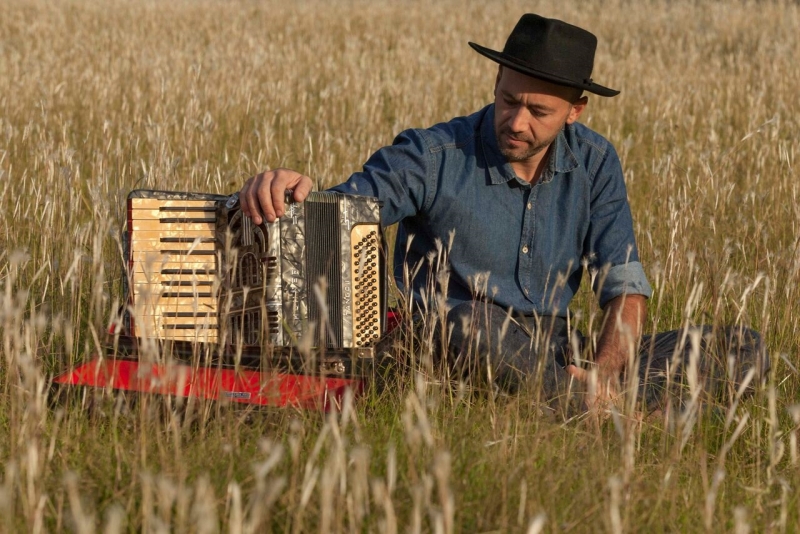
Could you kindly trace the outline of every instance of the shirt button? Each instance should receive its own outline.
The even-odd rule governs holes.
[[[532,208],[532,203],[530,202],[528,202],[526,207],[528,211],[529,210]]]
[[[529,291],[526,287],[524,290],[524,292],[527,296],[529,292]]]
[[[527,246],[523,246],[522,251],[523,254],[527,254],[528,252],[528,248]]]

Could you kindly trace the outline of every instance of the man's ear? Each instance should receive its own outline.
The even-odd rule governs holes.
[[[582,96],[577,100],[573,103],[568,117],[565,124],[571,124],[578,120],[581,115],[586,107],[588,103],[588,96]]]

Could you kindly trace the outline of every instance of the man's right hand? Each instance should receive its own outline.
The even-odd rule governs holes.
[[[285,213],[285,194],[287,190],[293,190],[293,200],[301,202],[306,198],[313,188],[313,181],[308,177],[289,169],[276,169],[259,174],[247,180],[239,195],[242,211],[257,225],[262,223],[264,219],[269,222],[273,222]]]

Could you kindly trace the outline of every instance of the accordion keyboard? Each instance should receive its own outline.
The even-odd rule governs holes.
[[[215,244],[216,200],[143,198],[128,198],[129,266],[132,301],[132,331],[135,336],[189,341],[216,342],[218,325],[217,311],[218,291]]]

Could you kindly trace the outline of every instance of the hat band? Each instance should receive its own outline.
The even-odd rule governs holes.
[[[496,52],[504,61],[515,64],[528,70],[553,79],[556,81],[563,82],[567,85],[583,88],[587,88],[592,86],[593,82],[591,78],[585,78],[582,80],[578,80],[566,77],[560,74],[542,70],[533,66],[529,63],[516,57],[505,54],[506,53]]]

